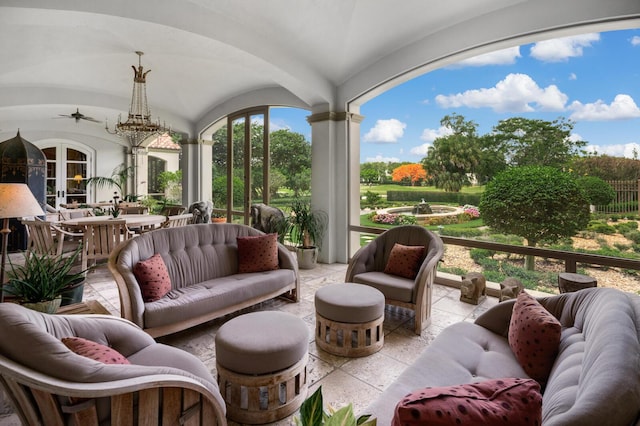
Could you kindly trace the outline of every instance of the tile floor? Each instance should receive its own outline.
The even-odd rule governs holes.
[[[436,285],[433,294],[431,325],[426,328],[420,336],[413,333],[413,315],[411,311],[388,306],[385,312],[385,345],[379,352],[364,358],[346,358],[331,355],[316,348],[314,341],[315,316],[313,299],[315,291],[324,285],[344,281],[346,264],[321,264],[311,270],[301,270],[301,298],[298,304],[279,299],[262,303],[241,313],[257,310],[278,310],[292,313],[303,319],[309,327],[309,362],[308,367],[309,395],[322,385],[324,402],[336,408],[352,403],[357,414],[363,414],[368,404],[400,374],[437,335],[445,327],[458,321],[472,321],[481,313],[498,303],[496,298],[489,297],[481,304],[476,306],[459,301],[460,290]],[[179,347],[199,357],[215,375],[215,357],[214,338],[219,327],[232,316],[227,316],[176,334],[159,338],[160,342]],[[84,299],[97,299],[115,315],[119,315],[119,304],[117,288],[106,266],[102,265],[89,273]],[[0,426],[7,426],[20,424],[12,415],[0,419]],[[294,415],[273,424],[292,426]]]

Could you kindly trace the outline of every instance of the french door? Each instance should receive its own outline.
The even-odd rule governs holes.
[[[69,204],[74,203],[85,204],[90,201],[86,180],[90,177],[90,171],[92,168],[92,157],[90,151],[76,145],[72,145],[63,143],[49,145],[41,148],[45,155],[47,163],[46,192],[46,201],[48,205],[57,208],[62,204]]]

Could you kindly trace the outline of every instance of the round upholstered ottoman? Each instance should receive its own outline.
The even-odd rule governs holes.
[[[289,313],[271,311],[243,314],[222,325],[215,337],[216,363],[220,391],[226,403],[228,418],[239,423],[254,424],[270,423],[285,417],[295,412],[306,398],[307,388],[307,373],[306,369],[308,354],[309,332],[303,320]]]
[[[376,352],[382,348],[384,341],[383,321],[384,317],[385,297],[379,290],[367,285],[348,283],[341,283],[326,286],[318,290],[315,294],[316,324],[316,343],[318,347],[330,353],[341,356],[352,357],[366,356]]]

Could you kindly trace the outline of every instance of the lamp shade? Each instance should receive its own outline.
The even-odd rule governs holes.
[[[42,208],[27,185],[23,183],[0,183],[0,219],[30,216],[39,216],[44,215]]]

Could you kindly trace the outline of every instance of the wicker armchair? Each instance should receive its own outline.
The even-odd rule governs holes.
[[[29,310],[17,304],[3,303],[0,307],[0,380],[4,386],[17,414],[24,425],[77,425],[90,426],[102,424],[123,425],[139,425],[143,424],[164,425],[192,424],[197,425],[226,425],[225,407],[215,380],[202,362],[190,354],[179,349],[157,343],[146,333],[125,319],[104,315],[49,315]],[[104,364],[74,353],[61,342],[61,338],[74,336],[84,338],[115,349],[129,360],[130,365]]]
[[[415,333],[419,335],[430,322],[432,288],[436,273],[437,264],[444,254],[444,247],[441,238],[436,234],[420,226],[414,225],[405,225],[387,230],[365,246],[358,250],[350,261],[346,276],[345,281],[369,285],[375,287],[385,295],[386,304],[407,308],[415,311]],[[385,268],[391,251],[395,243],[411,246],[423,245],[425,249],[425,256],[415,279],[410,279],[384,273]]]

